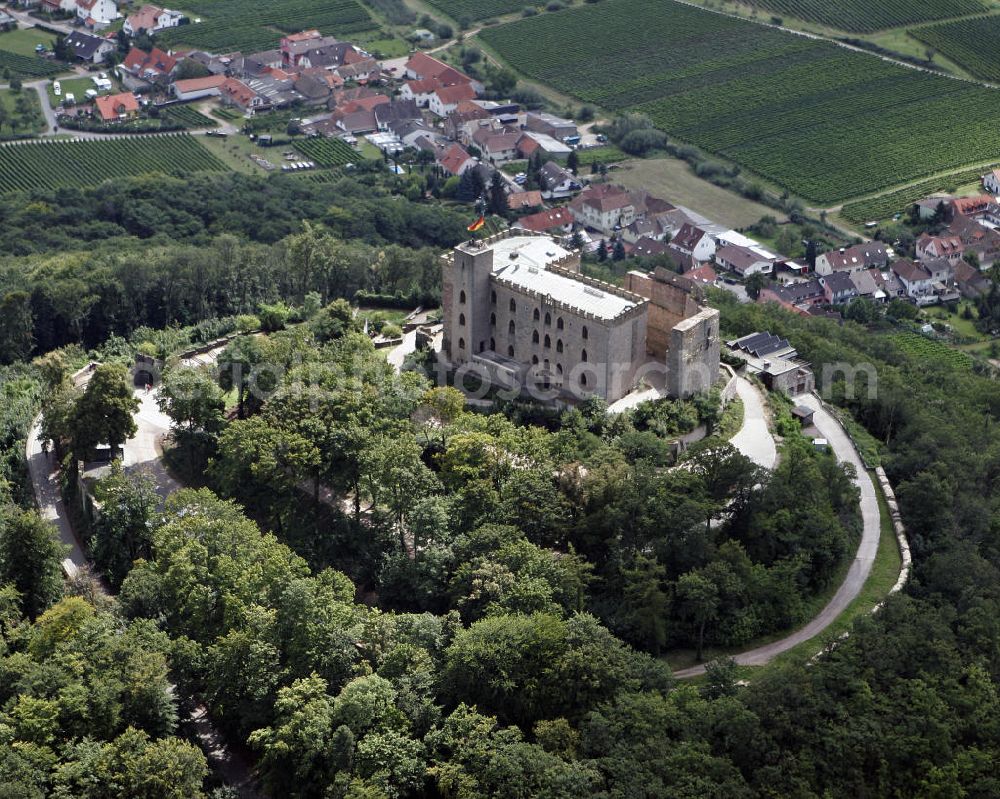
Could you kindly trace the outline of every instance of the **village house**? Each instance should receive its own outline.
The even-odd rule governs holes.
[[[559,207],[522,217],[515,222],[513,227],[531,231],[537,233],[543,233],[551,235],[565,235],[571,233],[574,225],[574,218],[567,208]]]
[[[428,109],[438,117],[444,118],[457,109],[458,105],[464,101],[471,101],[476,95],[474,88],[469,83],[461,83],[456,85],[436,87],[430,94],[428,100]]]
[[[552,114],[540,112],[528,112],[525,119],[525,126],[527,130],[545,135],[561,142],[566,139],[578,136],[578,130],[576,124],[570,120],[560,118]]]
[[[848,272],[838,271],[827,275],[823,275],[818,278],[820,283],[824,290],[826,300],[829,304],[836,305],[846,304],[858,296],[858,291]]]
[[[988,208],[992,204],[996,202],[996,196],[989,194],[985,194],[970,197],[956,198],[949,201],[945,204],[948,220],[952,220],[960,216],[974,218],[983,214]]]
[[[149,53],[132,46],[123,62],[118,67],[119,71],[148,82],[162,82],[168,80],[177,67],[178,59],[155,46]]]
[[[477,128],[480,121],[489,120],[492,116],[489,111],[472,101],[463,101],[458,104],[455,110],[450,113],[444,122],[444,131],[449,139],[467,142],[473,131]]]
[[[272,49],[253,53],[243,56],[242,67],[239,73],[240,77],[257,77],[266,74],[272,70],[281,68],[283,63],[281,51],[276,49]]]
[[[92,30],[105,30],[118,16],[118,9],[116,3],[112,0],[76,0],[76,17],[78,23]]]
[[[882,287],[882,281],[880,273],[877,269],[872,269],[863,271],[851,272],[848,275],[856,290],[859,297],[870,300],[874,302],[885,302],[887,294]]]
[[[403,121],[413,121],[422,120],[422,114],[414,101],[397,100],[377,105],[375,111],[378,130],[387,132],[393,124]]]
[[[527,211],[532,211],[539,208],[543,205],[543,198],[541,192],[536,190],[526,191],[512,192],[508,194],[507,201],[508,209],[516,213]]]
[[[137,11],[127,16],[122,28],[129,37],[134,37],[144,32],[148,34],[165,29],[179,26],[184,16],[181,12],[158,7],[150,4],[145,4]]]
[[[906,259],[902,259],[892,264],[891,271],[900,281],[908,297],[914,300],[919,304],[929,304],[934,302],[938,299],[934,293],[932,276],[930,272],[924,265]]]
[[[762,288],[757,300],[761,304],[772,302],[776,303],[788,310],[801,314],[805,312],[808,307],[827,303],[826,290],[818,278],[812,278],[804,281],[782,285],[769,283]]]
[[[625,189],[609,184],[601,184],[587,188],[570,203],[570,209],[578,223],[584,227],[593,229],[607,236],[629,225],[635,220],[636,210],[631,197]]]
[[[503,163],[517,158],[517,143],[520,137],[519,133],[515,130],[507,129],[496,131],[490,128],[480,128],[473,135],[472,140],[482,153],[485,159],[494,163]]]
[[[646,237],[642,237],[632,244],[632,255],[635,257],[654,257],[668,254],[669,251],[667,245],[661,241]]]
[[[479,161],[473,157],[459,144],[454,143],[449,146],[440,148],[437,152],[436,163],[450,175],[455,176],[460,176],[479,165]]]
[[[961,295],[969,299],[976,299],[988,293],[992,287],[992,281],[979,270],[964,261],[959,261],[953,267],[954,281]]]
[[[473,79],[450,66],[422,52],[415,52],[408,60],[404,69],[404,75],[406,79],[422,81],[433,79],[438,81],[438,85],[443,86],[456,85],[460,83],[467,83],[471,85],[477,95],[483,94],[485,88],[482,83]]]
[[[992,196],[1000,195],[1000,169],[995,169],[983,176],[982,180],[984,189]]]
[[[546,134],[529,132],[524,132],[518,143],[518,151],[522,158],[531,158],[536,152],[540,152],[544,158],[567,157],[572,149],[558,140]]]
[[[689,257],[692,261],[699,264],[710,260],[716,253],[716,241],[705,230],[690,224],[685,224],[672,239],[668,245],[669,249]]]
[[[93,64],[103,63],[111,53],[115,52],[117,48],[115,42],[104,38],[92,35],[82,31],[75,30],[67,34],[64,41],[66,46],[76,59]]]
[[[715,249],[715,263],[722,269],[734,272],[744,277],[754,274],[771,274],[774,265],[772,260],[747,247],[730,244],[726,244]],[[699,261],[708,260],[703,257],[704,250],[693,250],[689,254]],[[691,227],[692,232],[700,229]]]
[[[173,83],[171,88],[176,98],[185,101],[190,101],[210,97],[218,97],[221,91],[221,87],[227,79],[220,75],[212,75],[207,77],[180,80]]]
[[[889,257],[886,247],[878,242],[870,242],[836,250],[819,255],[816,260],[815,272],[820,275],[827,275],[837,271],[851,272],[865,270],[872,268],[883,268],[887,265]]]
[[[128,92],[111,95],[97,97],[94,101],[95,110],[102,121],[107,122],[128,120],[137,116],[140,109],[138,101],[134,94]]]
[[[220,86],[220,97],[223,104],[237,107],[245,113],[252,114],[266,106],[266,101],[246,84],[234,78],[227,78]]]
[[[325,37],[317,30],[313,29],[290,34],[281,38],[279,45],[281,56],[280,66],[287,68],[294,68],[300,66],[308,66],[312,64],[300,64],[303,58],[310,50],[321,50],[327,47],[336,46],[339,42],[335,37]]]
[[[1000,233],[993,229],[983,226],[973,219],[960,215],[954,218],[944,234],[951,236],[956,236],[962,241],[963,253],[970,253],[975,256],[981,269],[988,269],[1000,259]]]
[[[573,173],[552,161],[548,161],[538,170],[538,179],[542,189],[543,196],[547,199],[562,199],[570,197],[583,188]]]
[[[953,263],[961,260],[964,253],[964,249],[960,236],[932,236],[924,232],[916,239],[915,247],[917,260],[923,262],[930,260],[943,258]]]

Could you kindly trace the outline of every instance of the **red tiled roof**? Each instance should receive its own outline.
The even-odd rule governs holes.
[[[472,156],[458,144],[453,144],[439,157],[438,161],[441,166],[452,175],[458,175],[462,167]]]
[[[190,92],[221,87],[226,80],[225,75],[212,75],[207,77],[187,79],[175,81],[173,85],[176,91],[181,92]]]
[[[139,106],[137,99],[132,93],[121,93],[116,95],[103,96],[96,98],[95,103],[98,113],[105,122],[118,119],[120,115],[138,112]]]
[[[561,207],[544,211],[524,217],[518,220],[516,224],[525,229],[541,233],[573,223],[573,217],[567,208]]]
[[[543,199],[540,191],[525,191],[513,193],[508,196],[508,207],[512,210],[516,211],[543,205]]]
[[[435,93],[442,105],[451,105],[463,100],[470,100],[476,96],[475,90],[468,84],[460,84],[437,89]]]
[[[229,97],[235,102],[243,106],[248,106],[257,94],[242,82],[233,78],[227,78],[221,86],[221,92]]]

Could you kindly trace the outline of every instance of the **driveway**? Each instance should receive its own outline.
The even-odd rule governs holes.
[[[141,401],[135,417],[138,432],[124,444],[124,460],[125,471],[129,473],[138,471],[146,473],[154,479],[157,492],[164,501],[173,492],[179,490],[182,486],[170,476],[162,462],[162,440],[170,431],[170,419],[159,408],[156,401],[158,390],[152,390],[148,393],[143,389],[135,389],[134,396]]]
[[[800,629],[783,639],[735,656],[735,661],[741,665],[759,666],[767,663],[776,656],[818,635],[843,613],[860,592],[871,571],[880,538],[880,513],[875,486],[869,477],[853,444],[841,425],[824,407],[815,394],[805,394],[794,398],[797,404],[806,406],[814,410],[814,425],[828,442],[838,461],[853,464],[857,473],[856,483],[861,491],[860,505],[863,521],[862,538],[854,559],[843,582],[833,597],[817,616]],[[674,676],[681,679],[697,676],[705,672],[704,664],[675,672]]]
[[[743,377],[737,377],[737,394],[744,404],[744,419],[742,427],[732,439],[730,443],[756,464],[772,471],[777,463],[777,452],[774,439],[768,427],[766,403],[759,389]]]

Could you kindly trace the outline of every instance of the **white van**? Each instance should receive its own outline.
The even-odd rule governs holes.
[[[53,94],[58,97],[61,96],[62,90],[60,81],[54,81],[53,86]]]

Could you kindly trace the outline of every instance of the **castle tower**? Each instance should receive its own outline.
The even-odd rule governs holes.
[[[491,276],[494,263],[493,249],[486,242],[470,241],[456,247],[451,254],[445,256],[443,271],[442,304],[444,332],[443,351],[450,362],[456,366],[468,362],[473,355],[490,349]]]

